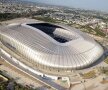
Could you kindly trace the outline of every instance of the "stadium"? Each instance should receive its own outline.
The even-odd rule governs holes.
[[[80,31],[74,28],[62,25],[47,23],[37,22],[39,23],[30,23],[16,24],[12,24],[1,28],[0,31],[0,38],[1,44],[5,47],[0,47],[3,48],[5,50],[7,49],[19,56],[23,58],[22,59],[18,59],[19,61],[28,66],[43,73],[49,74],[52,75],[65,75],[68,73],[66,72],[71,72],[74,70],[80,70],[85,68],[89,66],[99,60],[102,56],[104,51],[102,47],[93,39],[89,36],[83,32]],[[8,53],[13,57],[17,58],[14,56],[16,55],[11,55],[13,53]]]

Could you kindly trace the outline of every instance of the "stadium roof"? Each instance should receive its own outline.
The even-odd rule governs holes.
[[[1,34],[13,39],[23,44],[34,51],[36,58],[34,58],[35,61],[41,64],[52,67],[61,68],[67,68],[78,69],[86,67],[97,61],[103,54],[103,48],[94,40],[91,37],[84,33],[74,28],[69,27],[61,25],[52,24],[48,23],[25,23],[23,24],[15,24],[4,27],[6,28],[1,29]],[[34,54],[31,54],[31,58],[32,56]],[[27,52],[25,53],[30,53],[28,52]]]

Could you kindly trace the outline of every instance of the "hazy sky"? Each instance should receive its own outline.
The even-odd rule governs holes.
[[[100,10],[108,12],[108,0],[27,0],[29,1],[33,1],[45,3],[49,4],[62,5],[66,6],[79,8],[90,9]]]

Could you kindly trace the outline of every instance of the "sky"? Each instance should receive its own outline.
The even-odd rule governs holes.
[[[108,0],[25,0],[27,1],[31,1],[35,2],[33,1],[38,2],[50,4],[57,5],[61,5],[71,7],[77,8],[88,9],[99,10],[108,12]]]

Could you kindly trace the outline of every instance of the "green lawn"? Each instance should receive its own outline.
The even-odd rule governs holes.
[[[81,76],[85,79],[88,79],[96,77],[96,75],[95,71],[91,71],[89,72],[85,73]]]
[[[108,56],[104,61],[104,62],[108,64]]]

